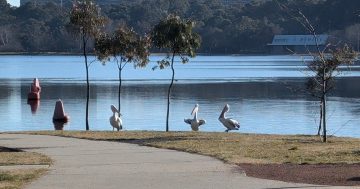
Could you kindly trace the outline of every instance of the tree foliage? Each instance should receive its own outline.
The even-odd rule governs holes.
[[[101,30],[100,29],[105,26],[104,25],[106,20],[105,19],[100,13],[100,8],[91,0],[84,0],[80,1],[76,1],[76,3],[74,3],[70,13],[70,28],[72,32],[76,33],[80,33],[81,35],[86,37],[87,39],[91,37],[96,37],[100,34]]]
[[[95,44],[95,50],[99,60],[103,62],[109,61],[111,57],[116,59],[120,58],[124,63],[134,62],[135,67],[139,66],[142,67],[147,65],[148,61],[150,42],[150,38],[147,36],[141,37],[132,29],[130,29],[126,26],[120,26],[111,34],[104,33],[97,38]]]
[[[193,28],[196,24],[192,21],[188,20],[183,20],[179,17],[174,15],[170,15],[164,20],[160,21],[160,23],[155,26],[152,32],[152,36],[153,42],[155,47],[162,49],[169,53],[169,55],[176,55],[180,56],[183,64],[189,62],[188,57],[195,57],[196,53],[195,52],[200,46],[201,41],[200,37],[197,33],[193,32]],[[170,56],[167,56],[166,58],[158,62],[160,69],[164,69],[168,66],[170,66],[171,62]]]
[[[335,48],[334,50],[330,49],[328,50],[327,54],[313,54],[314,60],[308,64],[308,68],[315,74],[313,77],[309,78],[306,84],[307,88],[311,93],[314,97],[321,98],[324,93],[329,93],[335,86],[335,77],[340,74],[339,66],[343,65],[348,66],[354,63],[356,56],[357,58],[357,53],[351,48],[346,44],[341,48]]]
[[[134,31],[126,26],[120,26],[111,34],[104,33],[97,38],[95,42],[95,51],[98,58],[101,62],[105,63],[112,58],[114,59],[117,65],[119,76],[118,108],[121,110],[121,105],[120,100],[121,94],[122,76],[122,72],[125,66],[129,63],[134,63],[134,67],[145,67],[149,61],[150,49],[151,42],[149,36],[141,37]]]

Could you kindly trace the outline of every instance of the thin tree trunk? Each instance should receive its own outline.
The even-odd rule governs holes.
[[[320,114],[319,125],[318,129],[317,136],[320,136],[320,134],[322,126],[322,118],[323,114],[322,107],[323,106],[322,103],[323,105],[322,100],[321,98],[320,107]]]
[[[322,102],[322,110],[323,116],[322,115],[323,122],[322,120],[323,124],[323,142],[327,142],[326,124],[326,94],[327,82],[325,76],[325,70],[324,68],[323,84]]]
[[[170,131],[169,130],[169,116],[170,100],[171,91],[173,84],[175,75],[174,64],[174,60],[175,54],[174,52],[172,58],[171,63],[172,75],[172,79],[168,89],[167,102],[167,110],[166,125],[166,132]]]
[[[89,113],[89,105],[90,91],[89,74],[89,70],[87,57],[86,46],[86,41],[87,43],[86,37],[87,36],[83,35],[83,54],[85,59],[86,75],[87,90],[86,97],[86,129],[88,132],[89,128],[90,130],[89,125],[88,117]]]
[[[120,64],[118,68],[119,70],[118,69],[119,73],[118,78],[119,79],[118,92],[118,104],[119,112],[121,112],[121,96],[122,80],[122,60],[120,60]]]
[[[323,124],[323,142],[327,142],[327,138],[326,123],[326,94],[324,94],[323,99],[323,108],[322,106],[323,118],[322,116],[323,122],[322,120]]]

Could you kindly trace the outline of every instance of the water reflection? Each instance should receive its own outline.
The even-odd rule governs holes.
[[[56,130],[64,130],[65,125],[67,125],[67,122],[59,121],[55,121],[54,119],[53,123],[55,131]]]
[[[40,105],[40,100],[28,100],[27,103],[28,104],[30,105],[31,112],[32,114],[36,114],[37,111]]]

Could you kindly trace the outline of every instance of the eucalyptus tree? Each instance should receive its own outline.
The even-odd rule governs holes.
[[[101,62],[105,63],[113,58],[116,63],[118,70],[118,79],[119,83],[118,88],[118,104],[119,112],[121,109],[121,99],[122,77],[122,72],[125,67],[128,63],[134,63],[134,67],[145,67],[149,61],[149,57],[150,53],[149,50],[151,43],[149,36],[139,37],[134,30],[130,29],[126,26],[120,26],[111,34],[103,34],[95,40],[95,51],[98,58]]]
[[[170,66],[172,71],[172,77],[171,82],[168,88],[167,95],[167,106],[166,127],[166,131],[169,131],[169,114],[170,102],[171,90],[174,83],[175,74],[174,63],[175,56],[179,56],[183,64],[188,63],[190,58],[197,56],[195,51],[200,47],[201,40],[199,35],[193,31],[195,24],[192,20],[184,20],[177,16],[173,15],[169,15],[166,19],[162,20],[156,25],[154,27],[151,33],[151,37],[153,41],[154,46],[158,48],[167,52],[167,56],[163,59],[158,62],[158,68],[163,69]]]
[[[87,86],[86,95],[86,130],[90,130],[88,121],[89,111],[90,86],[89,79],[89,68],[91,64],[88,60],[88,47],[90,40],[98,36],[102,27],[103,27],[106,21],[105,17],[101,16],[100,12],[100,8],[91,0],[81,0],[79,1],[75,1],[71,10],[70,15],[70,20],[69,27],[73,33],[80,35],[81,40],[85,66],[86,70],[86,82]]]

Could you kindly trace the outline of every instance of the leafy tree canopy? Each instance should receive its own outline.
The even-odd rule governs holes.
[[[96,37],[100,32],[99,28],[104,27],[104,26],[106,19],[102,16],[100,14],[100,8],[91,0],[84,0],[82,1],[78,1],[74,4],[70,14],[70,21],[73,31],[77,31],[84,35],[88,37]]]
[[[166,49],[170,53],[176,55],[180,55],[183,63],[187,63],[189,59],[185,56],[194,57],[196,53],[195,52],[200,46],[201,41],[200,37],[197,33],[193,32],[193,28],[195,23],[189,20],[183,20],[178,16],[173,15],[169,15],[166,19],[157,24],[154,28],[151,35],[155,47],[162,49]],[[168,59],[159,62],[160,69],[170,65]]]

